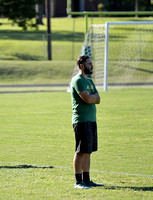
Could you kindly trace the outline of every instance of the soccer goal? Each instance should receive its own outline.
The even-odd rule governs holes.
[[[108,87],[122,87],[126,86],[147,85],[153,85],[153,21],[132,21],[128,22],[108,22],[105,24],[92,25],[90,26],[82,47],[80,55],[87,55],[91,57],[94,67],[93,78],[96,84],[98,89],[108,90]],[[76,65],[73,73],[72,77],[78,72],[78,68]]]

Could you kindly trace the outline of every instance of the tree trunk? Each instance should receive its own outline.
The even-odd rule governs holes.
[[[48,56],[48,60],[52,60],[52,54],[51,39],[51,18],[50,20],[51,16],[51,0],[47,0],[45,1],[46,5],[45,4],[46,9],[47,23],[47,48]]]
[[[36,24],[39,25],[37,24],[42,24],[43,26],[43,19],[42,21],[43,17],[42,19],[43,13],[43,5],[37,4],[35,6],[36,13],[39,13],[37,14],[36,15]]]
[[[138,0],[135,0],[135,12],[139,11],[138,2]],[[138,17],[137,13],[135,16],[136,17]]]

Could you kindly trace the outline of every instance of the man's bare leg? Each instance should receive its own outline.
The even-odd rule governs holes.
[[[88,153],[84,154],[83,155],[82,171],[84,172],[89,172],[90,170],[90,154],[86,154]]]
[[[73,162],[74,172],[76,174],[82,174],[83,159],[83,155],[85,154],[82,153],[75,153]]]

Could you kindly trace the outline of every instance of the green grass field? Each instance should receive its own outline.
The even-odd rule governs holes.
[[[39,30],[30,29],[24,33],[21,28],[16,25],[12,26],[10,21],[6,19],[0,19],[0,23],[3,23],[0,27],[0,47],[1,51],[0,58],[2,60],[47,60],[46,44],[47,46],[46,39],[46,32],[47,28],[46,23],[46,18],[43,19],[44,25],[39,25]],[[52,56],[53,60],[75,60],[80,53],[82,44],[84,40],[85,26],[85,21],[83,17],[71,18],[66,17],[64,18],[51,18],[52,40]],[[92,24],[103,24],[108,21],[137,21],[141,20],[142,21],[146,20],[147,21],[151,21],[153,17],[144,17],[140,18],[130,17],[120,17],[116,18],[108,17],[92,17],[94,18],[89,18],[88,23],[89,27]],[[116,33],[120,31],[121,30],[116,30]]]
[[[74,70],[75,62],[73,61],[10,61],[2,60],[0,63],[0,85],[9,84],[44,84],[59,83],[68,84],[71,78],[73,70]]]
[[[53,61],[50,62],[46,61],[47,57],[46,36],[46,18],[43,19],[45,25],[40,25],[38,30],[30,29],[24,33],[21,28],[15,25],[13,27],[8,19],[0,19],[1,26],[0,27],[0,47],[1,51],[0,56],[0,85],[7,84],[40,84],[61,83],[68,84],[75,65],[75,61],[80,53],[84,39],[85,25],[85,21],[83,17],[73,18],[63,18],[51,18],[52,30],[52,55]],[[108,83],[121,83],[126,82],[147,83],[152,82],[153,78],[152,61],[152,57],[151,53],[153,50],[151,45],[146,45],[143,49],[142,59],[137,52],[138,57],[133,55],[132,51],[130,50],[131,46],[127,46],[127,53],[132,55],[126,60],[127,56],[122,54],[122,49],[125,49],[124,44],[129,43],[133,37],[133,35],[129,36],[133,28],[123,28],[126,34],[124,37],[120,35],[120,27],[116,28],[113,28],[110,34],[110,42],[109,47],[110,51],[109,56],[109,72]],[[133,21],[138,20],[145,21],[143,20],[152,21],[151,17],[146,18],[124,17],[117,18],[105,17],[93,17],[88,20],[89,24],[103,24],[107,21]],[[152,44],[152,33],[147,37],[146,41]],[[149,33],[152,29],[148,26],[148,31]],[[139,47],[140,43],[138,38],[137,44]],[[134,42],[132,46],[137,46]],[[141,62],[137,62],[140,58]],[[140,50],[138,47],[136,51]],[[141,27],[142,31],[143,27]]]
[[[45,57],[44,43],[42,35],[46,33],[46,25],[40,26],[38,31],[30,30],[26,33],[16,26],[11,26],[7,19],[0,19],[0,23],[4,23],[0,28],[0,47],[1,51],[0,58],[0,161],[0,200],[6,200],[21,199],[25,200],[44,199],[58,200],[63,199],[73,199],[118,200],[122,199],[127,200],[139,199],[153,200],[153,187],[152,183],[153,179],[153,138],[152,134],[153,114],[153,98],[152,87],[118,88],[109,88],[108,92],[104,93],[100,91],[101,99],[101,104],[97,106],[97,116],[99,139],[99,150],[92,155],[91,172],[91,177],[93,181],[106,184],[103,188],[94,188],[90,190],[77,190],[73,188],[74,182],[74,177],[72,163],[74,152],[74,135],[71,123],[71,115],[72,115],[70,94],[65,92],[75,66],[75,61],[79,54],[84,37],[85,24],[83,18],[52,18],[53,47],[53,61],[42,61]],[[88,23],[104,23],[107,21],[125,21],[134,20],[137,18],[99,18],[95,17]],[[8,87],[12,85],[21,84],[64,84],[66,87],[45,87],[41,86],[37,87]],[[147,81],[152,81],[152,69],[148,69],[151,71],[141,71],[139,74],[142,80],[147,76]],[[114,82],[111,72],[109,82]],[[134,72],[131,77],[131,81],[135,80]],[[152,20],[152,18],[141,18],[141,20]],[[121,71],[115,71],[117,78]],[[73,33],[73,26],[75,23],[75,33]],[[62,92],[54,92],[57,90]]]
[[[74,135],[71,123],[71,103],[70,94],[65,92],[39,93],[15,94],[0,94],[0,154],[0,199],[4,200],[9,199],[66,199],[96,199],[116,200],[121,199],[128,200],[139,199],[152,200],[153,196],[153,187],[152,183],[153,179],[153,138],[152,134],[153,112],[153,97],[152,88],[136,89],[117,90],[111,90],[105,94],[100,92],[101,98],[101,104],[97,106],[97,116],[99,139],[99,151],[92,154],[91,173],[91,178],[95,181],[106,184],[103,188],[95,188],[88,190],[73,189],[74,181],[72,163],[74,151]]]

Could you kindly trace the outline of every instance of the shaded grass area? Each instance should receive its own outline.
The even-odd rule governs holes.
[[[23,164],[21,165],[7,166],[0,166],[0,169],[26,169],[33,168],[44,169],[49,168],[50,169],[54,167],[52,166],[41,166],[31,165]]]
[[[24,85],[24,91],[33,90],[39,91],[56,90],[62,90],[66,91],[67,87],[70,82],[72,74],[76,64],[76,61],[14,61],[9,60],[7,61],[4,60],[0,62],[0,86],[8,85],[8,88],[6,87],[0,87],[0,91],[2,92],[11,90],[12,92],[17,91],[23,91],[23,87],[17,86],[13,88],[9,87],[9,85]],[[132,64],[136,61],[130,62],[126,61],[129,65],[132,63],[131,67],[124,65],[117,67],[113,67],[115,62],[116,61],[112,61],[109,67],[108,80],[108,84],[121,84],[122,89],[125,83],[133,83],[133,85],[137,83],[151,83],[153,79],[153,72],[150,67],[152,62],[143,61],[139,66]],[[37,83],[38,87],[33,86]],[[31,85],[31,87],[25,86],[27,85]],[[56,88],[54,85],[52,84],[56,84]],[[46,88],[45,85],[49,85]]]
[[[22,41],[42,41],[44,36],[45,41],[46,39],[46,32],[44,31],[32,31],[34,32],[29,31],[23,32],[15,30],[10,31],[8,30],[3,30],[1,31],[0,32],[0,40],[15,40],[19,42]],[[69,42],[67,41],[73,42],[74,40],[74,36],[72,32],[73,31],[66,31],[66,30],[61,32],[57,31],[52,32],[52,40],[55,41],[62,42],[64,41]],[[75,34],[75,42],[83,42],[84,38],[84,34],[82,32],[78,32],[76,33]]]
[[[153,99],[152,89],[128,89],[123,91],[123,90],[110,91],[106,93],[100,93],[102,99],[101,104],[97,106],[97,112],[99,143],[99,151],[93,154],[91,160],[91,180],[105,184],[105,187],[88,190],[77,190],[73,188],[74,178],[72,163],[74,151],[74,135],[71,123],[71,101],[69,93],[39,93],[17,94],[0,94],[0,116],[1,120],[0,127],[0,175],[1,199],[103,199],[123,199],[127,200],[132,199],[152,199],[152,176],[153,167],[152,154],[153,150],[152,144],[153,140],[152,131],[152,121],[153,111],[152,97]]]
[[[44,84],[59,83],[68,84],[70,80],[75,64],[75,62],[71,61],[20,61],[1,61],[0,68],[0,85],[9,84]]]

